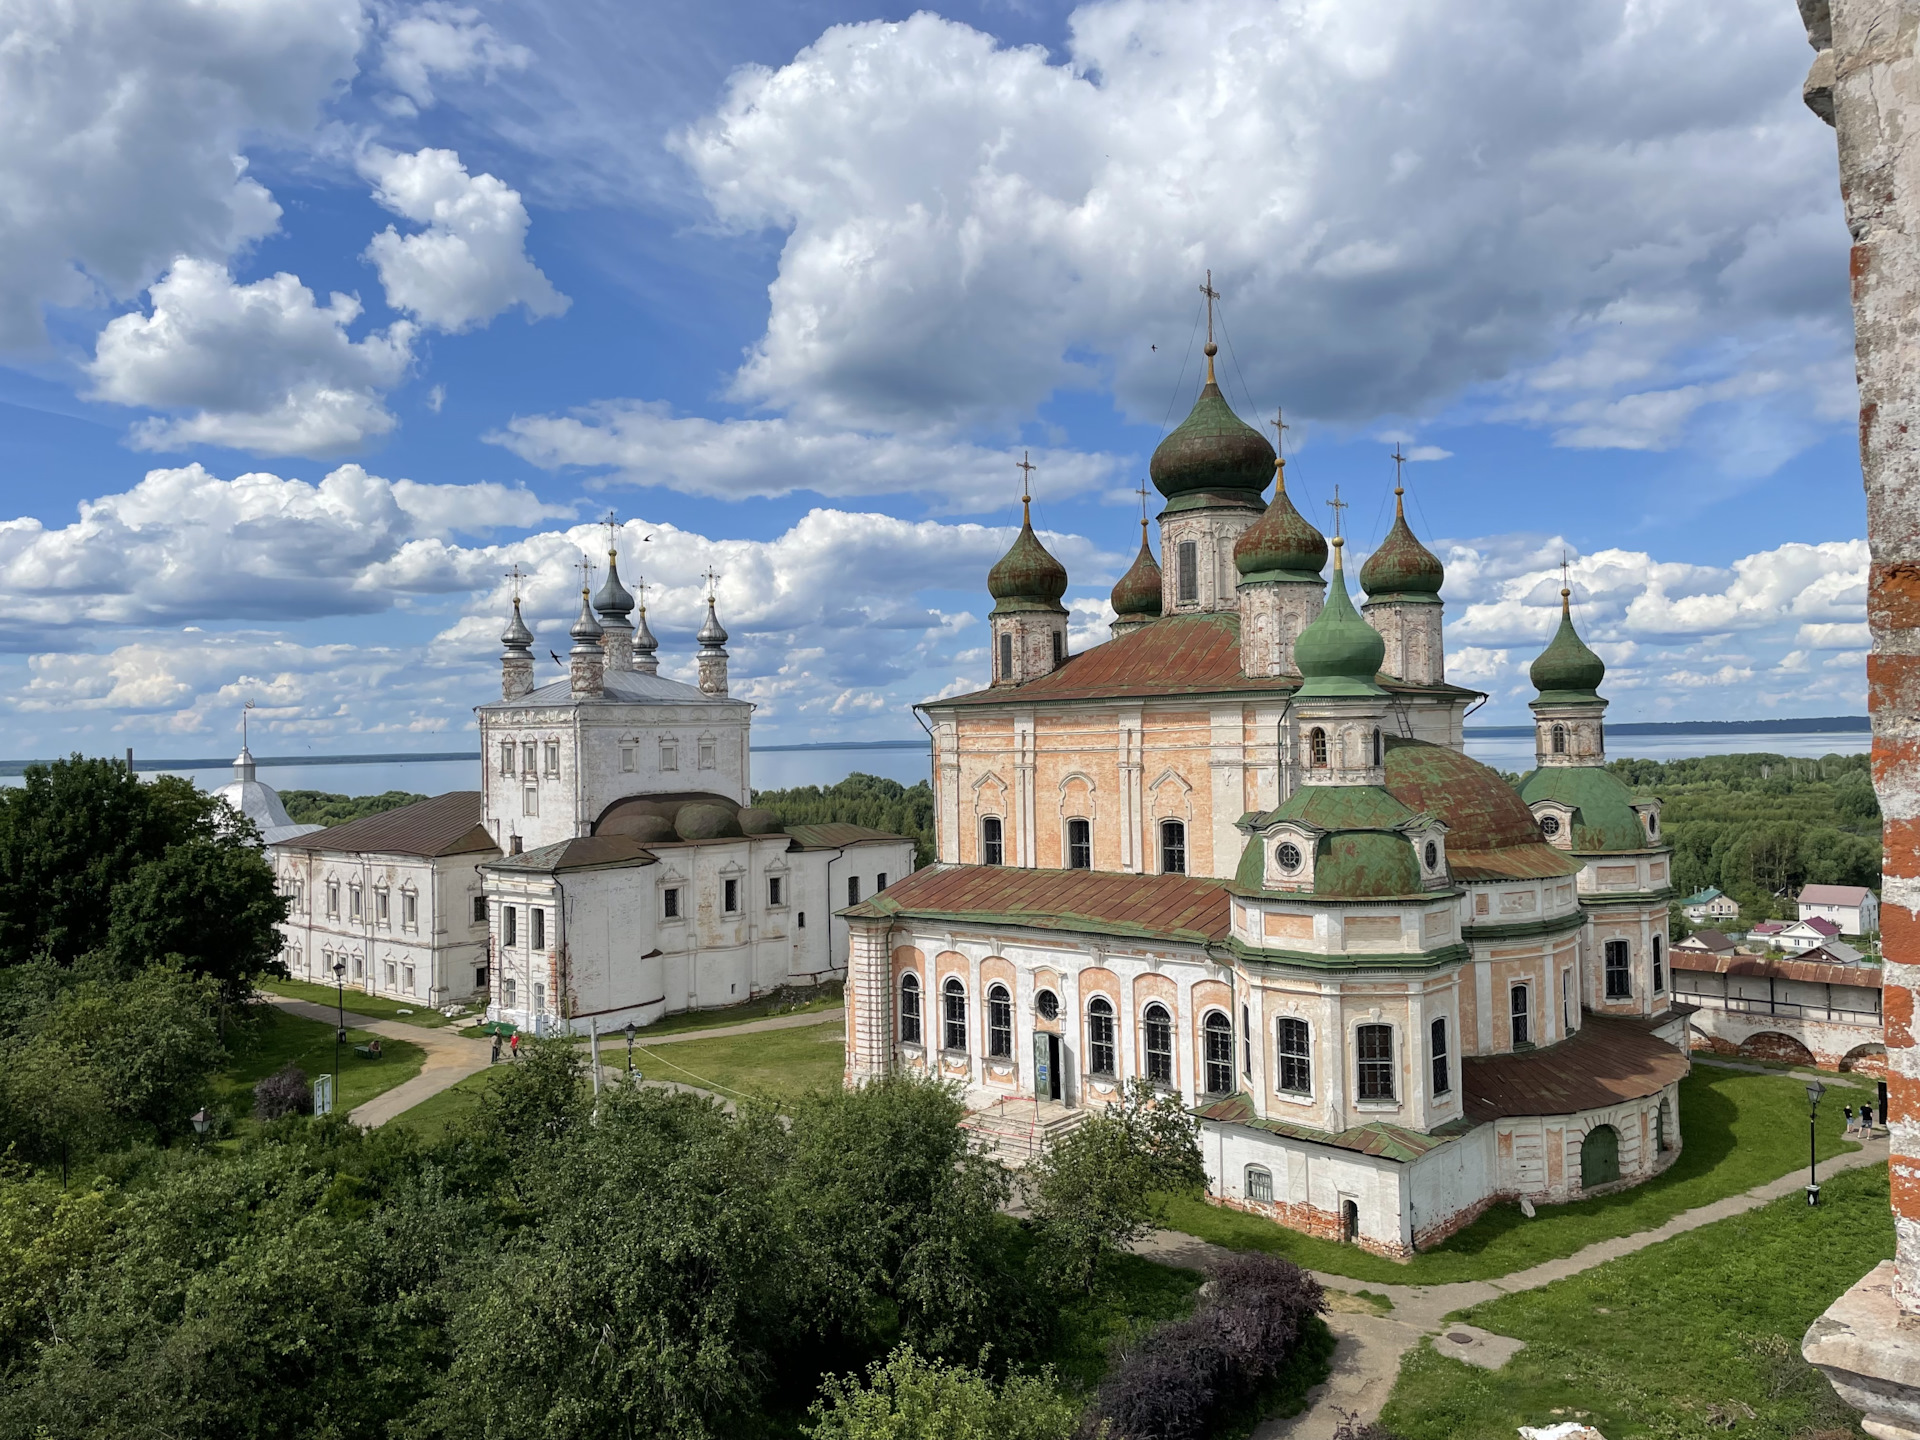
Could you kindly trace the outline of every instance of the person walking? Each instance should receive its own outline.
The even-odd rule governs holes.
[[[517,1029],[510,1038],[509,1045],[511,1059],[517,1061],[521,1038]]]
[[[500,1058],[501,1048],[501,1037],[496,1030],[492,1038],[490,1060],[490,1064],[497,1064]]]

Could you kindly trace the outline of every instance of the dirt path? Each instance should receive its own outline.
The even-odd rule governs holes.
[[[1424,1286],[1363,1282],[1315,1271],[1315,1276],[1328,1288],[1352,1291],[1361,1288],[1389,1297],[1394,1307],[1387,1316],[1334,1312],[1325,1318],[1338,1339],[1329,1379],[1309,1395],[1309,1408],[1293,1418],[1266,1422],[1255,1430],[1253,1440],[1330,1440],[1344,1410],[1366,1421],[1377,1419],[1397,1378],[1402,1357],[1438,1329],[1448,1313],[1506,1294],[1537,1288],[1805,1189],[1803,1177],[1796,1173],[1679,1214],[1654,1229],[1594,1243],[1570,1255],[1493,1279]],[[1156,1231],[1135,1247],[1136,1252],[1164,1263],[1199,1269],[1232,1252],[1179,1232]],[[1850,1153],[1822,1162],[1823,1175],[1873,1165],[1888,1159],[1888,1140],[1881,1136]]]
[[[449,1029],[414,1026],[403,1022],[377,1020],[348,1011],[344,1022],[351,1028],[367,1031],[389,1039],[405,1041],[420,1047],[427,1053],[420,1073],[356,1108],[348,1117],[356,1124],[374,1128],[481,1070],[490,1064],[491,1042],[462,1036]],[[339,1020],[338,1008],[269,994],[264,998],[292,1014],[334,1026]]]

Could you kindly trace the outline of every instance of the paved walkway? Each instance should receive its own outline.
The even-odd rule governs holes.
[[[345,1018],[346,1026],[419,1046],[427,1053],[420,1073],[356,1108],[348,1117],[355,1123],[371,1129],[487,1067],[490,1062],[491,1041],[460,1036],[455,1029],[416,1026],[397,1021],[377,1020],[348,1011]],[[332,1026],[338,1024],[338,1008],[269,994],[264,998],[291,1013]]]
[[[1350,1291],[1362,1288],[1389,1297],[1394,1309],[1385,1316],[1337,1312],[1324,1317],[1338,1339],[1329,1379],[1309,1395],[1309,1409],[1290,1419],[1266,1422],[1256,1429],[1252,1440],[1331,1440],[1343,1410],[1365,1422],[1377,1419],[1397,1378],[1402,1357],[1440,1327],[1445,1315],[1505,1294],[1542,1287],[1700,1227],[1749,1211],[1773,1200],[1805,1191],[1804,1175],[1798,1172],[1679,1214],[1654,1229],[1594,1243],[1575,1253],[1494,1279],[1434,1285],[1397,1285],[1313,1272],[1323,1286]],[[1135,1247],[1136,1252],[1168,1264],[1201,1269],[1230,1251],[1179,1232],[1155,1231]],[[1888,1139],[1880,1136],[1856,1151],[1821,1162],[1822,1175],[1885,1162],[1888,1155]]]

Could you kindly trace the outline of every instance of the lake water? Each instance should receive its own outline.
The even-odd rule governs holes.
[[[259,767],[259,779],[279,790],[303,789],[351,795],[374,794],[395,790],[431,795],[478,787],[478,761],[409,761],[398,759],[376,763]],[[908,785],[930,778],[929,753],[924,747],[859,749],[755,750],[752,757],[752,779],[757,790],[782,789],[802,785],[831,785],[855,772],[874,774]],[[1667,760],[1712,754],[1764,752],[1803,757],[1866,752],[1871,738],[1863,732],[1656,737],[1612,736],[1609,751],[1614,756]],[[1533,767],[1533,742],[1526,736],[1469,737],[1468,754],[1501,770],[1523,772]],[[186,774],[209,789],[232,777],[229,765],[169,773]],[[18,776],[5,776],[0,783],[20,784]]]

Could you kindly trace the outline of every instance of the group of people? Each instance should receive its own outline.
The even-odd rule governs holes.
[[[502,1037],[496,1029],[492,1039],[490,1063],[498,1063],[502,1050]],[[509,1058],[517,1060],[521,1039],[517,1030],[512,1033],[508,1042]]]
[[[1849,1136],[1857,1136],[1864,1139],[1871,1138],[1876,1127],[1885,1128],[1885,1115],[1883,1111],[1876,1120],[1875,1106],[1871,1103],[1862,1103],[1858,1108],[1858,1116],[1856,1121],[1855,1108],[1851,1105],[1843,1107],[1846,1120],[1846,1131]]]

